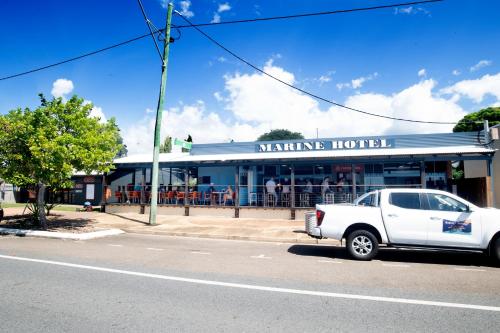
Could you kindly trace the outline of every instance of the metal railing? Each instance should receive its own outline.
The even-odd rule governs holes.
[[[356,185],[354,189],[353,185],[322,185],[304,184],[292,186],[287,184],[273,186],[259,185],[241,185],[236,189],[233,184],[216,184],[212,185],[202,185],[190,186],[186,192],[184,185],[172,186],[160,186],[158,192],[158,205],[222,206],[257,207],[310,208],[318,204],[336,204],[351,203],[360,196],[368,192],[388,188],[420,188],[421,184],[395,185]],[[150,204],[151,196],[151,185],[127,185],[125,186],[105,186],[105,203],[140,204]]]

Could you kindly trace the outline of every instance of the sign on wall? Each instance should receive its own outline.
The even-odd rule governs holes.
[[[319,140],[303,142],[304,141],[296,142],[289,142],[283,143],[283,142],[260,144],[256,144],[256,152],[279,152],[302,151],[340,150],[369,149],[394,148],[396,142],[392,139],[359,139],[337,140]]]

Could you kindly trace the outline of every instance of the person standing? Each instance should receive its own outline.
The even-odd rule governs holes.
[[[268,194],[272,194],[274,197],[274,203],[276,204],[277,200],[278,202],[278,197],[276,191],[276,184],[274,180],[274,177],[271,177],[266,183],[266,190]]]

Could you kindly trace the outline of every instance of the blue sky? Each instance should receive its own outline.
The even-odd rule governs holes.
[[[453,119],[482,107],[500,103],[500,62],[499,53],[500,27],[498,23],[499,1],[448,0],[438,3],[372,11],[278,21],[202,28],[226,46],[248,60],[301,87],[328,98],[373,112],[416,118]],[[193,30],[183,29],[181,38],[172,45],[168,73],[166,109],[168,109],[166,130],[177,136],[195,132],[195,142],[225,141],[232,138],[247,140],[270,128],[289,127],[310,135],[319,127],[322,136],[373,134],[370,129],[379,128],[381,133],[415,131],[446,131],[448,128],[418,128],[378,122],[370,118],[356,118],[288,90],[273,82],[268,82]],[[54,62],[134,37],[148,31],[135,0],[109,1],[84,0],[66,1],[5,0],[0,3],[0,76],[5,76]],[[54,81],[62,78],[72,81],[74,93],[91,101],[108,117],[115,116],[134,152],[150,141],[140,138],[151,129],[151,114],[145,110],[156,108],[160,75],[160,63],[151,39],[144,40],[78,61],[10,80],[0,81],[0,113],[17,107],[36,106],[39,91],[50,96]],[[223,20],[282,15],[389,4],[397,1],[318,0],[314,1],[277,0],[257,1],[191,1],[175,1],[176,9],[188,11],[192,22],[210,22],[216,13]],[[164,25],[166,11],[161,0],[143,0],[147,12],[157,27]],[[367,124],[354,131],[353,122]],[[181,24],[180,17],[174,17],[174,23]],[[418,101],[427,99],[427,103],[418,105]],[[300,117],[308,117],[306,125]],[[443,112],[436,116],[436,108]]]

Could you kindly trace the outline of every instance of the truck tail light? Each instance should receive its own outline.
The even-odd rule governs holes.
[[[317,226],[321,226],[321,224],[322,224],[325,213],[325,212],[320,210],[316,210],[316,214]]]

